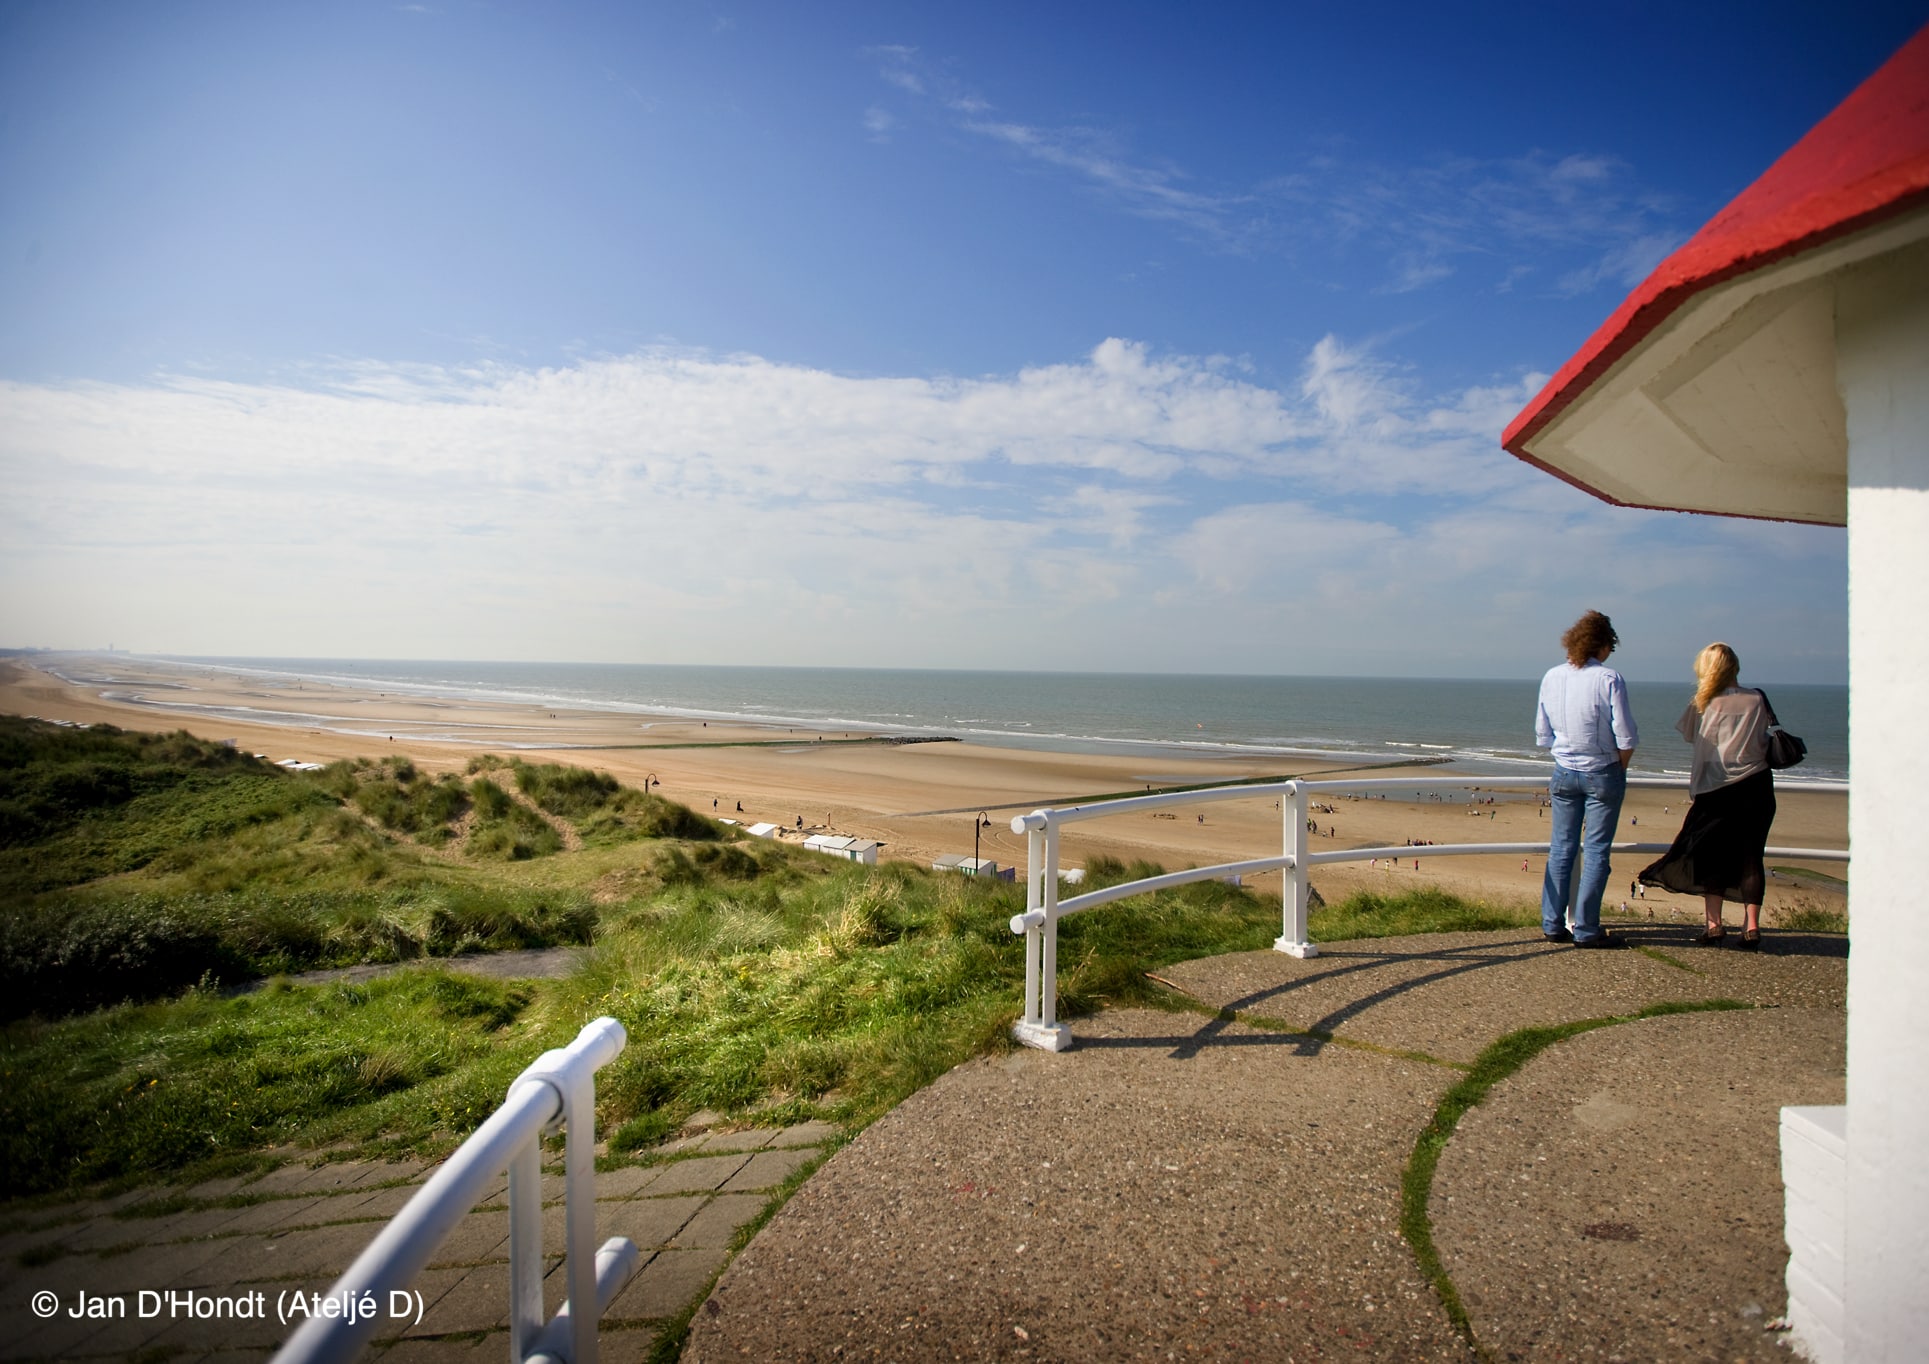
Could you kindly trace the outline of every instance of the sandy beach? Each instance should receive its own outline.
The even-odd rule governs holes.
[[[0,660],[0,712],[144,730],[186,730],[280,760],[317,761],[405,753],[429,771],[461,770],[479,753],[492,751],[601,769],[634,786],[654,776],[662,794],[705,813],[880,840],[883,858],[926,864],[942,854],[972,854],[975,818],[983,810],[992,821],[979,835],[983,857],[1023,867],[1025,845],[1008,828],[1011,815],[1031,808],[1166,786],[1267,777],[1366,774],[1368,768],[1273,756],[1065,753],[957,742],[900,743],[858,731],[824,732],[698,722],[678,718],[390,693],[107,656]],[[1067,832],[1063,861],[1069,867],[1100,854],[1184,867],[1272,855],[1282,846],[1282,817],[1272,798],[1252,798],[1195,809],[1094,820]],[[1400,845],[1411,839],[1438,843],[1544,841],[1548,824],[1532,791],[1495,791],[1493,805],[1471,805],[1465,793],[1432,798],[1417,790],[1369,800],[1338,796],[1316,817],[1325,848]],[[1498,903],[1537,904],[1543,859],[1514,856],[1460,857],[1322,868],[1313,884],[1329,900],[1361,888],[1406,889],[1422,883]],[[1787,846],[1846,847],[1846,796],[1781,788],[1771,843]],[[1623,811],[1620,840],[1666,842],[1679,827],[1687,792],[1634,789]],[[1696,920],[1700,903],[1658,891],[1631,897],[1630,881],[1647,856],[1617,857],[1607,907],[1663,922]],[[1845,896],[1828,881],[1780,877],[1770,885],[1769,908],[1843,909]],[[1372,775],[1452,775],[1453,768],[1373,770]],[[1815,863],[1811,867],[1836,879],[1846,874],[1842,863]],[[1277,890],[1277,874],[1254,880],[1259,889]]]

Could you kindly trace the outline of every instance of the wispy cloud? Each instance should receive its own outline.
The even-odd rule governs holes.
[[[878,63],[879,78],[900,91],[923,100],[951,120],[954,128],[988,141],[1024,159],[1070,174],[1083,186],[1135,216],[1172,223],[1203,240],[1226,246],[1237,234],[1239,197],[1192,188],[1184,168],[1133,154],[1115,131],[1085,125],[1053,126],[994,116],[995,105],[951,76],[929,68],[916,48],[888,45],[865,50]]]
[[[1521,288],[1537,274],[1563,295],[1636,282],[1682,238],[1665,199],[1643,188],[1627,163],[1606,154],[1530,151],[1508,158],[1445,156],[1422,162],[1391,163],[1324,150],[1257,175],[1247,184],[1206,184],[1180,164],[1134,147],[1121,131],[1092,123],[1055,124],[1000,111],[981,94],[910,46],[866,48],[881,81],[927,117],[934,115],[955,131],[986,140],[1023,161],[1056,171],[1126,214],[1170,224],[1193,243],[1221,250],[1379,258],[1378,293],[1418,292],[1473,269],[1501,293]]]

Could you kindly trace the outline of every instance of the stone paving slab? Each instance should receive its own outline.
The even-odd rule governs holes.
[[[1574,1037],[1542,1053],[1463,1119],[1437,1170],[1433,1203],[1436,1244],[1470,1314],[1479,1340],[1498,1358],[1649,1359],[1786,1361],[1789,1355],[1762,1326],[1783,1311],[1786,1263],[1777,1134],[1780,1106],[1844,1102],[1845,1014],[1835,1010],[1778,1009],[1659,1017]]]
[[[756,1207],[745,1208],[736,1200],[715,1199],[701,1194],[642,1199],[599,1205],[598,1236],[625,1235],[645,1251],[667,1246],[677,1239],[697,1217],[709,1214],[710,1208],[722,1203],[734,1217],[732,1228],[754,1216],[765,1200],[756,1198]]]
[[[840,1135],[839,1129],[832,1124],[815,1121],[810,1121],[781,1130],[778,1135],[770,1144],[771,1150],[802,1146],[818,1146],[829,1142]]]
[[[804,1148],[778,1151],[758,1152],[738,1171],[718,1187],[721,1193],[735,1193],[772,1188],[780,1184],[798,1170],[818,1157],[814,1149]]]
[[[646,1193],[652,1196],[674,1193],[715,1191],[744,1168],[752,1158],[746,1154],[711,1157],[701,1156],[675,1161],[663,1167],[657,1178],[647,1186]]]
[[[1190,1015],[1125,1009],[1078,1021],[1078,1047],[1058,1056],[1028,1051],[960,1066],[873,1124],[812,1177],[735,1260],[693,1325],[685,1360],[823,1360],[833,1357],[1107,1360],[1153,1356],[1274,1359],[1349,1356],[1366,1343],[1383,1358],[1468,1360],[1398,1232],[1400,1167],[1455,1071],[1411,1060],[1330,1046],[1309,1052],[1287,1037]]]
[[[706,1287],[728,1255],[721,1246],[683,1250],[673,1249],[658,1251],[610,1306],[606,1315],[613,1319],[647,1319],[668,1317],[679,1311]]]
[[[713,1197],[667,1240],[680,1249],[706,1249],[726,1247],[738,1229],[758,1214],[767,1200],[762,1194],[727,1194]],[[638,1239],[639,1246],[646,1243]]]

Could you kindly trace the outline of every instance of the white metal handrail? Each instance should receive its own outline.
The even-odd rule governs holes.
[[[1303,780],[1217,787],[1037,810],[1011,819],[1012,832],[1027,835],[1027,910],[1009,921],[1012,933],[1026,936],[1025,1012],[1012,1033],[1023,1044],[1050,1051],[1062,1051],[1072,1043],[1071,1031],[1056,1018],[1057,925],[1063,917],[1126,898],[1186,884],[1280,870],[1287,872],[1282,897],[1282,930],[1274,949],[1303,959],[1319,955],[1307,932],[1309,870],[1312,866],[1385,858],[1548,853],[1548,842],[1383,846],[1313,852],[1306,844],[1310,797],[1316,792],[1368,792],[1398,789],[1544,789],[1547,777],[1402,777]],[[1134,812],[1277,795],[1282,812],[1282,852],[1279,856],[1201,867],[1145,878],[1059,899],[1060,830],[1068,824]],[[1777,847],[1764,849],[1766,855],[1805,860],[1847,861],[1847,850]],[[1628,777],[1628,786],[1685,790],[1688,783],[1676,778]],[[1846,794],[1846,782],[1814,781],[1786,789]],[[1612,852],[1665,852],[1670,843],[1612,843]]]
[[[335,1308],[329,1315],[314,1310],[274,1357],[273,1364],[342,1364],[353,1359],[379,1329],[392,1293],[405,1291],[455,1226],[507,1169],[510,1223],[510,1364],[597,1364],[597,1321],[639,1266],[639,1251],[628,1238],[613,1238],[594,1250],[594,1074],[623,1050],[627,1034],[618,1020],[604,1016],[587,1025],[567,1048],[545,1052],[510,1084],[505,1103],[470,1136],[350,1265],[322,1300]],[[565,1129],[565,1269],[570,1297],[551,1321],[544,1323],[540,1140],[559,1125]],[[593,1302],[595,1310],[575,1314],[572,1305]]]

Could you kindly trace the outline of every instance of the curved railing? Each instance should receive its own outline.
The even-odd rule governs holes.
[[[1204,880],[1221,880],[1279,870],[1286,872],[1282,901],[1282,930],[1274,949],[1302,958],[1319,954],[1307,933],[1308,872],[1313,866],[1387,858],[1548,853],[1548,842],[1524,842],[1364,847],[1313,852],[1306,847],[1310,797],[1313,793],[1443,789],[1545,789],[1547,777],[1420,777],[1411,774],[1395,777],[1301,780],[1210,788],[1037,810],[1011,819],[1012,832],[1027,835],[1027,909],[1011,919],[1012,932],[1026,936],[1025,1013],[1012,1032],[1023,1044],[1056,1052],[1071,1045],[1071,1031],[1056,1019],[1057,924],[1062,918],[1128,897]],[[1060,831],[1069,824],[1135,812],[1276,796],[1282,811],[1282,853],[1277,856],[1198,867],[1098,889],[1061,900],[1059,894]],[[1846,849],[1766,848],[1768,854],[1788,859],[1847,861]],[[1671,778],[1629,777],[1628,786],[1686,790],[1687,782]],[[1668,843],[1623,842],[1610,845],[1617,853],[1666,852]],[[1803,782],[1799,790],[1847,793],[1847,782]]]

